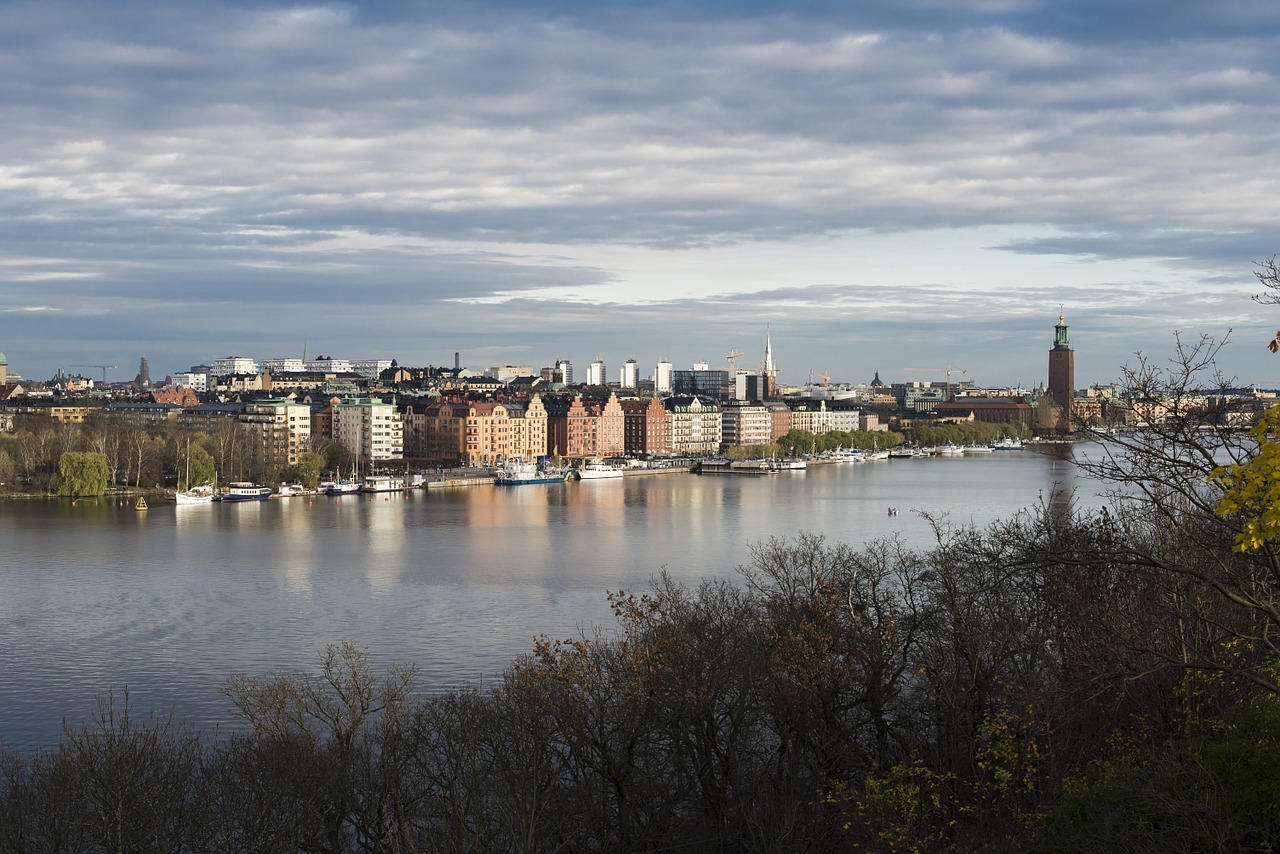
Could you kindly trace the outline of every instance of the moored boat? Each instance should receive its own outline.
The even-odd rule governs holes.
[[[607,464],[604,460],[598,458],[587,459],[574,473],[579,480],[602,480],[623,478],[623,470]]]
[[[210,504],[214,498],[215,492],[211,484],[203,484],[185,490],[181,490],[175,493],[175,501],[177,505],[185,506],[203,504]]]
[[[227,484],[225,489],[219,493],[219,500],[226,502],[237,502],[265,500],[271,496],[272,491],[269,487],[256,485],[249,482],[233,482]]]
[[[553,467],[540,467],[536,462],[520,458],[508,459],[495,473],[494,484],[509,486],[514,485],[547,484],[563,482],[571,476],[570,470]]]

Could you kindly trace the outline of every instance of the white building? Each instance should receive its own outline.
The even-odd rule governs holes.
[[[310,360],[305,363],[307,371],[321,373],[353,373],[353,368],[350,360],[333,358],[328,356],[323,356]]]
[[[371,380],[375,380],[380,376],[381,372],[390,368],[392,360],[388,359],[367,359],[365,360],[353,360],[349,363],[351,372],[358,374],[363,377]]]
[[[333,418],[333,437],[335,442],[351,451],[360,461],[374,461],[400,459],[403,455],[403,422],[401,414],[394,404],[385,403],[376,398],[351,398],[341,402],[334,407]]]
[[[602,386],[607,384],[606,375],[606,363],[601,359],[598,358],[589,365],[587,379],[587,384],[594,386]]]
[[[265,399],[248,404],[240,417],[242,426],[260,438],[269,461],[279,466],[294,465],[299,461],[299,457],[310,450],[311,426],[311,410],[309,405],[286,399]]]
[[[197,392],[206,392],[208,389],[208,375],[204,373],[189,372],[170,374],[170,384],[174,387],[188,387]]]
[[[639,369],[637,361],[633,358],[629,358],[620,371],[620,387],[624,389],[637,389],[639,386]]]
[[[261,368],[275,375],[286,373],[301,373],[305,371],[305,367],[301,358],[289,358],[274,358],[261,361]]]
[[[238,374],[259,374],[259,367],[257,361],[251,357],[230,356],[213,360],[212,373],[218,377]]]
[[[656,367],[654,375],[654,383],[655,393],[660,395],[665,394],[671,394],[673,390],[674,369],[672,363],[664,359],[659,361]]]
[[[722,420],[720,407],[712,401],[696,396],[667,397],[663,402],[672,419],[672,450],[678,454],[704,455],[716,453],[720,448],[722,436]]]

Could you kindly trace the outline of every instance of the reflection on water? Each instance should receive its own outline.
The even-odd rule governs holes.
[[[811,530],[851,544],[890,534],[927,546],[931,528],[916,510],[959,524],[983,524],[1045,499],[1057,506],[1075,481],[1068,461],[1025,452],[979,458],[945,458],[815,467],[806,472],[767,477],[672,474],[601,482],[503,488],[487,486],[405,494],[303,498],[179,508],[161,504],[142,514],[117,501],[13,501],[0,504],[0,534],[6,543],[0,582],[0,742],[21,752],[57,742],[63,718],[74,724],[93,712],[96,696],[128,687],[133,701],[142,710],[170,708],[202,729],[232,722],[218,687],[230,672],[260,673],[313,667],[324,644],[348,638],[368,648],[378,662],[415,661],[422,669],[425,689],[494,677],[540,633],[567,638],[589,623],[612,619],[603,591],[643,588],[660,568],[685,582],[732,572],[755,542]]]

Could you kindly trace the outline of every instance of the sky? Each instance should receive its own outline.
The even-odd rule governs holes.
[[[1075,353],[1077,386],[1117,381],[1140,357],[1160,365],[1205,335],[1220,343],[1218,369],[1240,382],[1280,388],[1280,359],[1265,348],[1280,325],[1280,306],[1258,303],[1257,263],[1280,253],[1280,5],[1272,0],[1014,0],[550,2],[222,3],[40,0],[0,4],[0,347],[13,373],[44,380],[60,370],[113,381],[132,378],[145,354],[153,379],[225,356],[393,358],[403,365],[532,366],[605,360],[611,380],[630,357],[647,377],[658,360],[716,366],[759,367],[768,337],[784,385],[825,375],[838,382],[968,379],[984,385],[1045,383],[1055,324],[1063,313]]]

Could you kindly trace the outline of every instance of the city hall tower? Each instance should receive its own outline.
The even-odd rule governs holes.
[[[1074,389],[1074,352],[1071,348],[1068,337],[1068,328],[1064,319],[1064,315],[1060,314],[1058,323],[1055,327],[1055,335],[1054,346],[1049,350],[1048,371],[1048,388],[1050,396],[1061,411],[1058,423],[1060,429],[1069,429]]]

